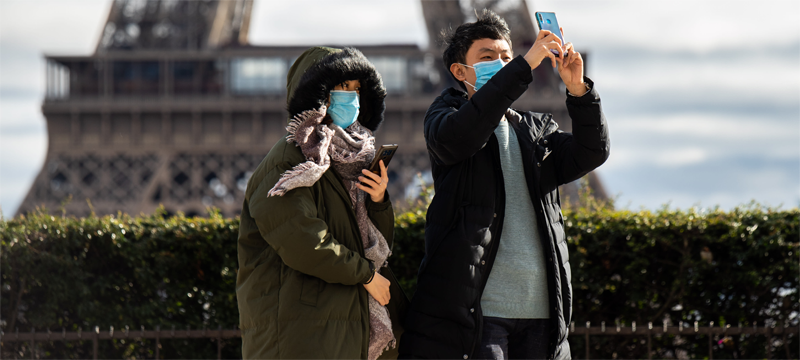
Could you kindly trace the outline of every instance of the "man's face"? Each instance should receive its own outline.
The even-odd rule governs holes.
[[[509,45],[505,40],[499,40],[484,38],[473,42],[466,55],[466,65],[473,66],[475,63],[500,59],[506,62],[511,61],[513,55],[512,50]],[[450,70],[459,81],[465,80],[471,84],[475,84],[476,76],[474,69],[457,64],[452,64]],[[467,91],[470,97],[474,94],[474,90],[471,86],[467,85]]]

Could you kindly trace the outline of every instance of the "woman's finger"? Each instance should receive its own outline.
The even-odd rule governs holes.
[[[358,179],[360,183],[360,185],[365,186],[367,186],[374,190],[379,190],[381,186],[378,181],[373,180],[365,177],[359,177]]]
[[[382,182],[381,181],[381,176],[370,171],[366,169],[363,169],[362,172],[365,175],[375,182],[378,183]]]
[[[379,162],[381,170],[381,184],[385,186],[386,185],[388,184],[388,175],[387,166],[385,166],[383,160],[380,160]]]
[[[378,196],[380,192],[377,190],[371,187],[368,187],[359,183],[356,183],[356,187],[364,191],[370,195],[373,196]]]

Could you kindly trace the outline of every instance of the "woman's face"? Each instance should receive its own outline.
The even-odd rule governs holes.
[[[360,80],[347,80],[335,86],[332,90],[349,91],[356,91],[360,95]],[[328,114],[322,122],[324,124],[328,124],[332,123],[332,120]],[[328,99],[326,106],[330,107],[330,93]]]
[[[360,93],[360,81],[358,80],[348,80],[334,87],[333,90],[350,91],[355,91]]]
[[[360,95],[360,80],[347,80],[335,86],[332,90],[349,91],[356,91]],[[326,106],[330,106],[330,93],[328,99]]]

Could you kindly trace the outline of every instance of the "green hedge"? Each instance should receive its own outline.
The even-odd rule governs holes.
[[[588,207],[564,212],[573,273],[574,305],[575,322],[581,325],[590,320],[596,327],[604,320],[610,328],[617,321],[630,326],[633,320],[641,327],[652,321],[657,328],[666,320],[675,326],[681,321],[692,323],[696,320],[706,327],[712,321],[717,325],[746,326],[770,324],[798,326],[798,277],[800,273],[798,249],[800,218],[798,209],[779,211],[752,204],[726,212],[716,209],[679,211],[664,209],[656,212],[644,211],[615,211],[607,207]],[[594,341],[591,351],[593,357],[610,358],[616,353],[628,358],[647,358],[645,339],[601,337]],[[766,358],[765,337],[733,337],[715,347],[715,358]],[[656,339],[659,357],[675,357],[679,351],[686,351],[691,358],[701,358],[708,355],[708,339],[689,336],[677,340],[672,336]],[[795,335],[780,339],[772,350],[778,358],[798,358],[799,339]],[[583,344],[580,340],[580,351],[572,354],[583,356]]]
[[[79,328],[88,331],[97,325],[105,331],[112,325],[118,330],[127,325],[136,330],[143,325],[148,329],[169,329],[174,325],[179,329],[208,327],[215,329],[220,325],[229,329],[238,323],[238,311],[235,297],[237,219],[224,219],[216,213],[207,218],[163,217],[160,213],[153,216],[133,218],[125,215],[74,219],[39,213],[0,223],[2,238],[2,317],[6,322],[4,329],[8,334],[18,327],[21,332],[31,328],[75,331]],[[207,340],[162,340],[161,355],[165,358],[216,358],[216,345]],[[100,341],[101,358],[153,358],[155,349],[152,342],[143,343],[115,341]],[[92,358],[91,341],[80,343],[53,342],[48,348],[48,357],[63,358]],[[240,357],[240,341],[232,341],[223,350],[223,356],[229,358]],[[4,354],[10,346],[3,346],[4,358],[18,356],[19,348],[29,344],[14,344],[15,354]],[[19,311],[19,317],[13,317],[15,309]]]
[[[7,333],[30,331],[31,327],[56,331],[116,327],[179,328],[233,328],[238,322],[235,288],[237,219],[224,219],[215,212],[204,218],[164,217],[163,213],[143,217],[116,216],[72,218],[40,212],[0,222],[2,285],[0,303],[3,330]],[[717,209],[676,211],[664,209],[656,212],[617,210],[587,200],[584,207],[564,211],[570,249],[574,294],[574,320],[577,324],[606,322],[610,328],[616,320],[628,326],[634,320],[643,327],[649,320],[660,326],[662,320],[739,325],[798,323],[798,242],[800,210],[774,210],[751,204],[726,213]],[[424,204],[396,216],[396,238],[391,265],[409,295],[414,294],[416,273],[424,251]],[[592,341],[592,357],[646,358],[647,354],[640,338],[598,337]],[[206,340],[162,340],[162,358],[215,358],[217,345]],[[693,358],[707,355],[707,338],[653,337],[659,357],[676,357],[680,351]],[[714,350],[717,358],[754,358],[766,356],[763,337],[740,337],[729,339]],[[100,341],[101,358],[154,357],[153,342]],[[48,358],[91,358],[91,342],[55,343],[37,344]],[[780,357],[797,358],[799,341],[795,335],[777,339],[773,351]],[[30,356],[28,344],[3,344],[3,358]],[[240,357],[240,340],[228,340],[222,354],[226,358]],[[571,339],[574,357],[583,357],[583,339]],[[704,261],[703,254],[713,258]]]

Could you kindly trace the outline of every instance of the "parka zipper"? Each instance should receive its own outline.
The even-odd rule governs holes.
[[[475,315],[481,319],[477,324],[477,335],[474,340],[468,356],[470,359],[474,354],[474,348],[481,342],[483,327],[483,319],[482,308],[480,302],[488,280],[488,275],[491,271],[496,257],[503,225],[505,205],[505,186],[502,171],[499,171],[499,176],[496,176],[497,186],[497,199],[501,199],[500,194],[502,194],[502,204],[495,204],[495,214],[499,211],[497,206],[502,205],[503,216],[499,217],[495,228],[497,233],[496,238],[492,240],[491,247],[487,259],[486,275],[482,282],[478,299],[478,304],[474,305],[480,311]],[[491,149],[495,149],[492,153],[496,166],[500,166],[500,158],[498,141],[494,132],[490,138],[490,143],[494,137],[495,144]]]
[[[553,240],[555,239],[551,231],[551,227],[544,214],[545,210],[542,202],[540,189],[538,185],[541,178],[541,169],[535,166],[531,168],[535,183],[528,187],[533,190],[530,194],[532,204],[536,213],[540,232],[544,223],[548,229],[547,234],[540,234],[541,241],[549,237],[541,236],[550,234],[548,243],[543,245],[543,250],[547,249],[548,253],[543,260],[549,262],[548,281],[548,291],[550,294],[550,302],[555,303],[557,296],[554,285],[551,280],[557,280],[556,273],[559,272],[554,258],[556,250]],[[546,114],[547,120],[533,141],[533,160],[537,162],[537,156],[536,151],[538,142],[547,132],[553,123],[558,129],[558,124],[554,122],[553,118],[551,114]],[[552,359],[554,352],[552,345],[552,335],[548,332],[548,359]],[[557,316],[552,312],[552,304],[549,310],[551,314],[551,320],[557,321]],[[523,162],[523,167],[527,167],[527,163]]]
[[[556,251],[554,242],[555,238],[551,231],[552,229],[544,214],[545,209],[542,203],[540,190],[538,186],[541,176],[541,169],[534,167],[532,172],[537,183],[533,187],[533,192],[531,195],[531,203],[536,204],[534,208],[537,214],[537,219],[540,224],[547,224],[548,232],[550,238],[547,244],[548,254],[544,260],[549,263],[549,272],[553,272],[548,276],[548,290],[550,293],[550,302],[556,302],[557,296],[555,286],[550,280],[556,281],[560,272],[556,263],[555,255]],[[533,144],[534,152],[534,160],[537,160],[536,151],[536,147],[539,141],[543,137],[554,121],[551,114],[547,114],[548,119],[536,137]],[[556,348],[553,347],[552,334],[548,332],[548,359],[552,359]],[[556,321],[559,319],[552,310],[553,304],[549,310],[551,314],[551,320]],[[539,225],[541,231],[542,225]],[[556,129],[558,124],[556,123]]]

